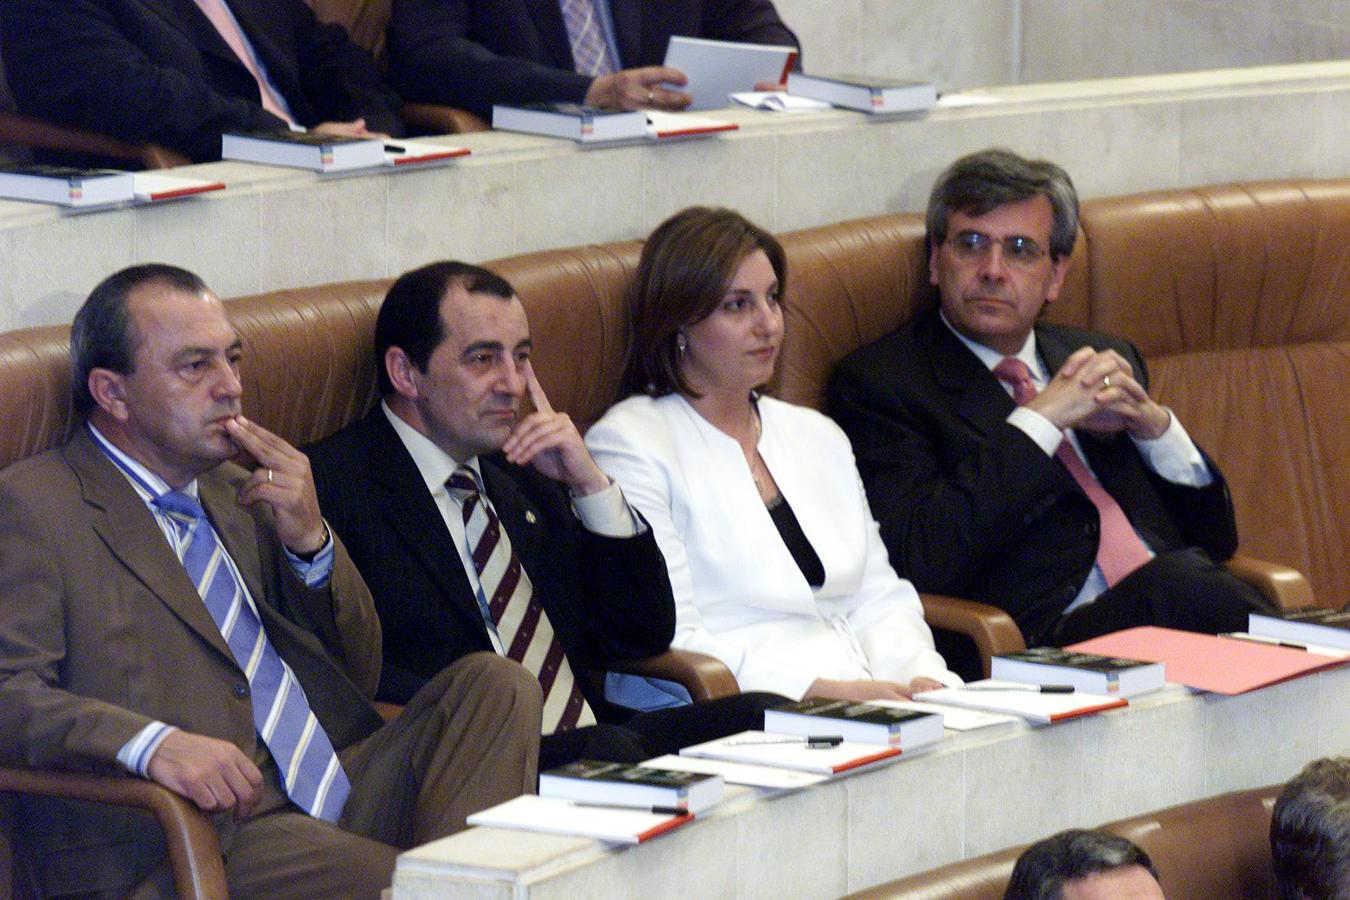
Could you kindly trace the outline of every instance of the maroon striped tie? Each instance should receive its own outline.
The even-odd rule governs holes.
[[[486,602],[507,657],[520,663],[539,679],[544,696],[543,733],[549,734],[595,723],[594,715],[582,694],[546,614],[535,598],[528,575],[524,572],[495,513],[484,500],[474,470],[462,465],[448,479],[447,488],[461,504],[468,546],[479,578],[481,595]]]

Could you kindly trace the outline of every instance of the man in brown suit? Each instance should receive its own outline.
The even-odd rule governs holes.
[[[73,393],[87,420],[66,445],[0,472],[0,759],[6,764],[125,773],[154,779],[215,816],[232,895],[245,896],[374,896],[388,884],[398,849],[455,831],[474,810],[533,789],[540,719],[538,686],[520,666],[487,653],[467,657],[432,680],[395,721],[384,726],[368,700],[380,676],[380,631],[369,593],[340,543],[322,520],[305,456],[240,414],[239,340],[219,300],[191,272],[152,264],[122,271],[99,285],[77,315],[72,332]],[[141,814],[76,803],[32,799],[20,813],[41,894],[120,893],[139,886],[150,895],[166,891],[162,838]],[[258,461],[252,474],[227,461],[241,449]]]

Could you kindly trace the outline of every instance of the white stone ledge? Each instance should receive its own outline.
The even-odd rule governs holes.
[[[491,829],[471,829],[401,855],[393,884],[393,900],[470,897],[521,900],[561,897],[833,897],[946,863],[1029,841],[1068,827],[1089,826],[1221,793],[1284,781],[1312,759],[1350,750],[1350,670],[1342,667],[1237,697],[1194,694],[1179,686],[1133,701],[1131,708],[1038,729],[1018,726],[955,735],[931,750],[889,766],[794,793],[762,797],[743,789],[700,821],[634,848],[615,850],[594,840]]]

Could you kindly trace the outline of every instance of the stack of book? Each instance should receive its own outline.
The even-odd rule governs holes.
[[[875,115],[889,115],[924,112],[933,108],[937,101],[936,87],[932,82],[865,75],[810,75],[794,72],[788,76],[788,93]]]

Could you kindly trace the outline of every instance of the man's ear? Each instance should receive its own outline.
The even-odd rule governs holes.
[[[416,399],[420,393],[417,381],[417,369],[402,348],[395,346],[390,346],[386,351],[383,362],[390,381],[396,393],[410,400]]]
[[[109,369],[96,367],[89,372],[87,383],[88,390],[96,406],[116,421],[125,422],[130,416],[124,375]]]
[[[1046,293],[1046,305],[1054,302],[1058,297],[1063,285],[1071,260],[1071,255],[1066,254],[1060,257],[1052,263],[1052,274],[1051,281]]]
[[[938,255],[940,250],[940,246],[930,240],[930,250],[928,263],[930,284],[935,287],[939,286],[938,267]]]

